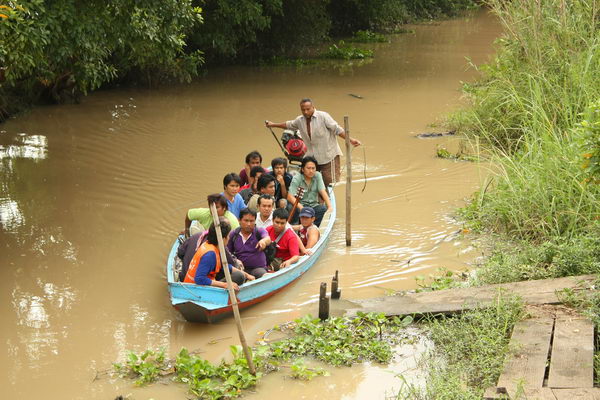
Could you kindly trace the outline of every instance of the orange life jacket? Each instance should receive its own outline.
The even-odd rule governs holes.
[[[194,255],[191,261],[186,275],[184,281],[186,283],[195,283],[195,279],[196,271],[201,259],[204,254],[210,251],[214,251],[216,255],[216,264],[215,269],[210,272],[207,276],[210,280],[215,280],[216,276],[221,269],[221,263],[219,251],[218,247],[207,242],[204,242],[198,249]]]

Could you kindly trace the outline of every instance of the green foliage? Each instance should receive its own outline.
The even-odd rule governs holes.
[[[350,40],[348,41],[353,42],[363,43],[378,42],[388,42],[388,39],[382,34],[377,33],[369,30],[360,30],[355,32]]]
[[[600,247],[599,230],[595,229],[587,235],[579,236],[569,239],[558,237],[553,238],[541,243],[532,243],[528,241],[497,243],[495,248],[478,270],[473,283],[477,285],[502,283],[529,280],[544,279],[587,274],[600,273]]]
[[[311,368],[307,367],[303,359],[298,359],[294,361],[291,367],[292,372],[291,376],[296,379],[308,381],[312,380],[315,376],[327,376],[328,372],[321,368]]]
[[[587,107],[582,120],[578,127],[578,134],[582,137],[583,143],[583,148],[584,152],[583,157],[584,161],[582,167],[589,176],[585,179],[594,183],[600,183],[600,100]]]
[[[196,73],[198,64],[202,61],[199,52],[185,53],[186,35],[201,19],[200,9],[191,7],[191,0],[148,1],[141,3],[134,0],[120,0],[79,2],[72,0],[58,0],[50,2],[39,0],[21,1],[12,1],[4,8],[9,18],[2,18],[0,24],[0,64],[3,74],[0,84],[0,95],[12,91],[23,91],[34,100],[41,94],[56,102],[77,98],[78,93],[85,93],[117,78],[134,72],[147,81],[174,78],[188,82]]]
[[[391,31],[398,29],[399,25],[420,20],[456,15],[463,10],[475,7],[477,3],[472,0],[330,0],[329,13],[332,17],[332,35],[347,35],[358,30],[365,30],[372,29]]]
[[[358,59],[373,58],[373,51],[366,49],[361,49],[350,45],[346,45],[342,39],[338,44],[334,44],[329,47],[327,51],[321,54],[321,58],[340,59],[345,60]]]
[[[534,2],[523,0],[507,2],[500,0],[487,1],[504,25],[504,36],[497,41],[499,52],[492,62],[482,67],[484,77],[480,83],[466,86],[465,91],[472,99],[473,107],[461,114],[457,121],[465,130],[482,138],[508,152],[513,152],[526,143],[521,140],[527,136],[540,137],[545,130],[557,137],[567,138],[567,134],[587,106],[600,97],[600,84],[597,72],[600,65],[600,35],[596,26],[596,8],[591,5],[597,0],[576,0],[565,3],[557,2]]]
[[[159,376],[160,372],[167,368],[165,361],[165,354],[164,350],[157,351],[147,350],[139,355],[129,351],[125,365],[117,363],[113,364],[116,372],[122,377],[129,376],[133,376],[137,377],[136,384],[141,386],[155,381]]]
[[[438,146],[436,150],[436,156],[439,158],[455,160],[466,161],[479,161],[478,157],[470,155],[460,151],[456,153],[452,153],[443,146]]]
[[[114,364],[115,370],[122,377],[138,377],[136,383],[143,384],[155,381],[161,375],[174,375],[173,379],[188,385],[189,391],[199,398],[218,399],[239,397],[245,389],[255,386],[263,374],[278,369],[282,361],[294,360],[290,367],[292,378],[310,380],[317,376],[328,375],[327,371],[320,368],[309,368],[300,357],[309,356],[336,366],[347,365],[362,361],[388,362],[392,356],[392,345],[401,339],[400,332],[413,321],[411,317],[389,319],[382,314],[359,314],[355,319],[333,318],[323,322],[309,316],[297,320],[292,324],[291,337],[275,342],[256,346],[252,351],[253,361],[257,370],[256,376],[251,374],[240,346],[230,346],[233,360],[215,365],[191,353],[185,348],[181,350],[174,361],[165,361],[164,351],[154,352],[149,350],[139,355],[129,352],[126,364]]]
[[[524,317],[523,304],[517,299],[499,293],[492,307],[468,311],[459,316],[431,320],[428,324],[431,338],[435,346],[433,352],[425,361],[425,367],[428,372],[426,387],[422,391],[414,387],[409,387],[399,393],[398,399],[481,399],[484,390],[496,383],[502,369],[505,358],[510,350],[509,345],[510,334],[516,322]]]
[[[360,314],[353,319],[331,318],[321,323],[318,319],[307,316],[296,321],[293,337],[270,344],[270,350],[273,358],[286,361],[298,356],[311,356],[332,365],[350,365],[356,362],[369,360],[387,364],[393,354],[389,341],[384,340],[384,336],[389,339],[400,330],[412,322],[412,318],[398,319],[399,318],[389,319],[382,314]]]
[[[445,290],[463,286],[461,282],[462,276],[445,268],[438,268],[435,274],[431,274],[427,277],[420,275],[415,278],[418,288],[416,292]]]
[[[235,58],[238,53],[254,45],[257,41],[259,32],[267,30],[273,17],[281,18],[282,9],[282,0],[203,0],[201,2],[204,18],[204,23],[195,29],[188,42],[191,48],[204,51],[211,60]]]
[[[477,84],[465,86],[465,91],[472,101],[470,108],[453,116],[452,120],[462,132],[480,142],[489,144],[495,184],[476,194],[464,214],[477,225],[514,238],[542,242],[549,238],[562,237],[569,238],[586,234],[595,225],[600,202],[600,187],[586,182],[596,179],[593,175],[598,161],[595,151],[598,145],[598,120],[596,103],[600,97],[600,32],[597,28],[595,0],[576,0],[569,3],[489,0],[490,4],[504,26],[504,36],[498,41],[499,51],[494,61],[482,67],[483,77]]]
[[[329,33],[332,17],[327,11],[329,0],[282,0],[282,15],[271,18],[270,28],[260,33],[256,48],[252,49],[253,53],[262,56],[300,55],[307,56],[313,47],[329,39]]]

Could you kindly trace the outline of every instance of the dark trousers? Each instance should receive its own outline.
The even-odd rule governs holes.
[[[243,284],[246,280],[245,275],[242,271],[236,269],[232,269],[231,274],[232,281],[236,283],[238,286]],[[219,271],[219,276],[217,276],[217,280],[218,279],[222,282],[226,282],[226,278],[225,278],[223,270]],[[219,277],[222,276],[222,278]]]
[[[249,274],[254,276],[257,279],[261,278],[267,272],[266,268],[262,267],[245,267],[245,271]]]

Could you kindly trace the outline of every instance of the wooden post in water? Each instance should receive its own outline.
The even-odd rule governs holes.
[[[326,293],[327,289],[327,285],[324,281],[320,285],[319,308],[319,318],[322,322],[323,321],[329,318],[329,300]]]
[[[351,157],[352,146],[350,142],[350,138],[349,117],[344,115],[345,146],[346,144],[346,232],[345,236],[346,240],[346,246],[351,246],[351,197],[352,170],[352,166]]]
[[[339,285],[338,270],[336,270],[335,273],[334,277],[332,278],[331,289],[331,299],[339,299],[341,295],[341,291],[338,287]]]
[[[224,244],[221,232],[220,223],[215,204],[210,204],[210,208],[216,233],[220,255],[221,263],[224,270],[227,283],[227,290],[228,290],[233,312],[237,327],[241,345],[248,365],[249,371],[252,375],[256,375],[256,371],[252,359],[252,355],[246,341],[240,317],[237,299],[232,283],[231,275],[228,267]]]

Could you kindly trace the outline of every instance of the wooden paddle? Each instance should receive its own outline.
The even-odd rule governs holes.
[[[237,299],[232,283],[231,275],[228,267],[224,244],[221,232],[220,222],[216,208],[215,203],[210,203],[210,209],[215,227],[221,261],[224,270],[227,283],[227,287],[237,327],[240,340],[246,360],[247,360],[249,371],[252,375],[256,375],[256,371],[252,359],[252,355],[246,341],[240,317]]]

